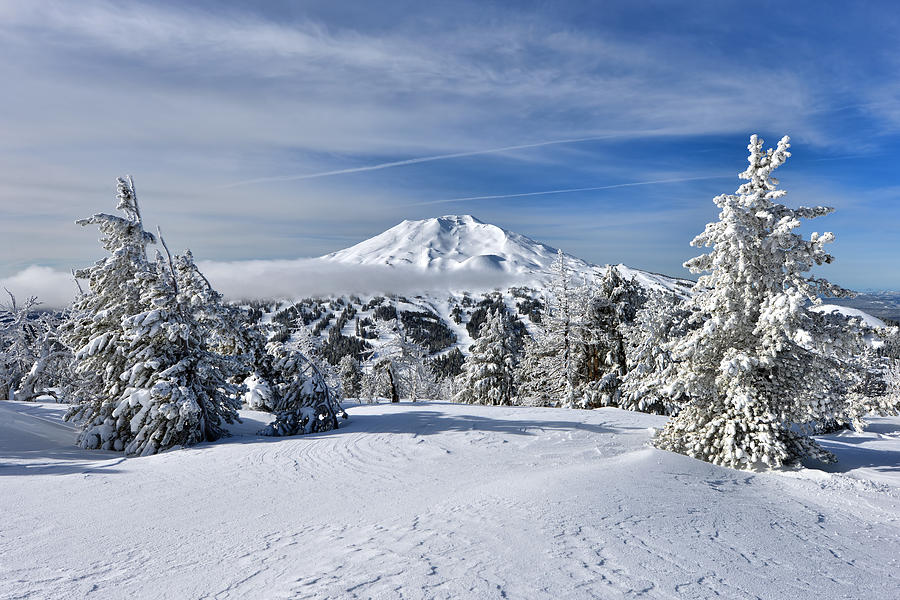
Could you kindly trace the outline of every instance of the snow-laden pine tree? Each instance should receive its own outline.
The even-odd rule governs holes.
[[[615,308],[616,317],[619,324],[628,325],[634,322],[637,313],[648,299],[646,291],[637,282],[634,277],[629,278],[623,275],[621,269],[614,265],[609,265],[597,285],[599,295],[607,299]]]
[[[576,296],[578,309],[574,329],[574,345],[576,372],[576,406],[587,408],[606,406],[620,406],[620,383],[628,370],[625,349],[626,329],[633,321],[638,310],[646,300],[645,291],[632,279],[625,279],[617,267],[609,265],[597,283],[586,283]]]
[[[213,441],[225,435],[223,424],[236,421],[242,388],[231,382],[246,369],[236,355],[222,354],[213,346],[218,337],[204,320],[212,313],[219,298],[200,275],[189,252],[166,260],[160,255],[147,271],[137,273],[144,310],[122,319],[123,337],[129,344],[124,352],[126,368],[119,377],[126,387],[116,399],[115,407],[103,422],[89,425],[81,434],[86,446],[122,450],[128,455],[151,455],[175,446],[187,446],[203,441]]]
[[[242,398],[242,402],[248,409],[270,412],[274,411],[274,395],[270,385],[266,380],[257,373],[253,373],[243,381],[243,385],[246,390]]]
[[[127,367],[125,356],[130,342],[124,339],[123,319],[145,310],[141,300],[141,288],[136,278],[137,272],[148,272],[151,268],[146,255],[146,246],[155,242],[155,237],[143,228],[139,206],[131,177],[117,179],[117,209],[124,216],[117,216],[101,213],[76,222],[82,226],[97,225],[102,235],[100,241],[108,255],[90,267],[75,271],[76,277],[88,280],[89,291],[78,297],[60,331],[61,341],[74,352],[73,380],[67,387],[67,399],[72,405],[66,416],[88,430],[100,427],[109,419],[125,386],[120,377]],[[82,432],[77,443],[84,448],[100,448],[104,443],[101,437]]]
[[[390,357],[394,367],[394,371],[398,378],[400,395],[413,402],[433,395],[436,385],[434,375],[426,363],[427,351],[423,346],[415,342],[408,334],[403,326],[399,324],[396,330],[396,335],[390,343],[382,348],[382,354]]]
[[[459,390],[454,398],[456,402],[476,404],[501,405],[512,405],[516,394],[515,385],[515,372],[517,360],[517,347],[511,315],[502,307],[492,309],[486,321],[481,325],[479,337],[472,346],[464,364],[464,369],[460,377]]]
[[[575,380],[577,401],[576,406],[584,408],[594,408],[604,406],[618,406],[620,378],[626,373],[624,339],[620,331],[622,307],[616,300],[624,281],[615,267],[609,265],[598,285],[586,281],[578,297],[578,309],[574,339],[576,374]]]
[[[526,338],[521,358],[517,364],[514,375],[517,395],[514,403],[527,406],[556,406],[565,395],[565,381],[558,378],[554,378],[549,375],[559,364],[555,350],[547,341],[545,337],[547,333],[542,326],[535,324],[530,337]]]
[[[362,390],[362,371],[358,362],[352,355],[349,354],[342,357],[339,364],[339,368],[341,380],[341,385],[344,397],[359,398]]]
[[[753,134],[749,146],[749,167],[739,176],[747,181],[733,194],[717,196],[714,201],[721,210],[718,222],[710,223],[691,245],[712,247],[712,251],[684,263],[693,273],[707,272],[698,281],[686,306],[698,327],[670,346],[674,363],[672,393],[687,395],[691,400],[654,439],[657,447],[722,465],[738,468],[753,468],[763,464],[774,467],[808,456],[830,461],[834,458],[807,435],[823,419],[848,417],[847,386],[840,374],[844,338],[835,330],[827,331],[820,318],[806,307],[821,295],[840,296],[850,292],[807,273],[813,266],[833,262],[823,246],[835,239],[832,233],[813,233],[808,241],[794,231],[803,219],[828,215],[832,208],[791,208],[777,202],[784,194],[771,174],[789,158],[789,139],[786,135],[773,150],[763,151],[763,141]]]
[[[20,304],[12,292],[5,290],[11,300],[7,304],[0,304],[0,399],[16,400],[15,392],[35,358],[35,343],[39,334],[32,323],[32,314],[38,304],[36,297],[27,298],[25,302]]]
[[[576,400],[577,359],[575,339],[578,314],[580,309],[575,287],[572,283],[572,272],[563,253],[560,249],[553,265],[548,297],[545,302],[540,325],[532,334],[531,340],[525,344],[523,363],[517,370],[517,380],[523,384],[520,394],[521,402],[527,404],[544,404],[574,407]]]
[[[838,429],[853,428],[860,432],[865,426],[865,416],[869,414],[888,416],[900,414],[900,361],[897,357],[897,342],[900,341],[896,328],[887,328],[876,331],[865,326],[856,319],[850,319],[849,326],[853,328],[860,327],[859,348],[855,353],[854,372],[855,377],[849,393],[850,403],[849,419],[837,419],[823,423],[820,427],[821,431],[828,432]]]
[[[675,294],[658,292],[653,294],[643,307],[637,313],[633,324],[628,327],[626,334],[626,359],[629,369],[622,382],[620,404],[623,409],[667,415],[675,414],[688,399],[681,393],[673,394],[669,381],[673,366],[670,348],[670,343],[686,334],[686,321],[688,314],[682,307],[682,302]]]
[[[71,352],[59,341],[57,332],[60,319],[51,312],[38,310],[39,303],[35,297],[30,297],[20,304],[12,292],[6,290],[10,300],[5,306],[0,303],[0,399],[32,401],[41,396],[57,397],[57,392],[51,388],[64,378],[71,360]]]
[[[264,435],[285,436],[326,431],[338,428],[338,416],[346,417],[336,393],[327,384],[325,377],[316,364],[302,353],[292,349],[280,342],[270,342],[267,346],[267,364],[262,368],[273,394],[273,409],[276,419],[259,433]]]

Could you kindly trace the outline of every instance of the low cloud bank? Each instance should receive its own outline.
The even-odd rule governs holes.
[[[41,304],[41,308],[62,308],[70,304],[76,296],[78,289],[72,273],[53,269],[49,267],[33,265],[7,278],[0,279],[0,287],[4,288],[13,294],[20,303],[29,297],[34,296]],[[7,304],[9,300],[6,291],[0,290],[1,295],[0,302]]]
[[[523,283],[521,277],[500,271],[460,270],[446,272],[426,271],[413,267],[350,265],[313,258],[295,260],[247,261],[228,262],[200,261],[199,266],[215,288],[231,300],[293,298],[347,294],[390,293],[411,295],[428,291],[465,290],[476,291],[507,287]],[[7,278],[0,279],[0,286],[8,289],[20,300],[35,295],[45,308],[63,308],[72,302],[78,290],[72,273],[34,265]]]
[[[314,258],[278,261],[202,262],[200,267],[215,288],[233,300],[337,295],[342,294],[393,293],[410,295],[427,291],[460,290],[482,290],[507,287],[516,283],[518,278],[506,272],[459,271],[443,272],[426,271],[413,267],[401,267],[366,265],[350,265]]]

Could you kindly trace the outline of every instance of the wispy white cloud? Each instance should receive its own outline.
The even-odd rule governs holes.
[[[381,163],[365,166],[306,174],[273,176],[253,179],[228,184],[222,187],[229,188],[264,183],[302,180],[365,172],[458,158],[504,153],[519,150],[564,144],[572,144],[580,142],[604,140],[619,136],[613,135],[606,135],[559,140],[555,140],[515,145],[489,149],[460,152]]]
[[[504,199],[563,194],[606,190],[642,186],[716,179],[722,179],[727,177],[720,175],[685,177],[632,182],[592,187],[570,188],[518,193],[463,197],[428,201],[409,205],[410,206],[419,206],[468,201]]]
[[[405,152],[415,148],[462,149],[483,146],[485,141],[509,141],[530,130],[537,139],[577,138],[614,128],[620,136],[735,131],[771,120],[815,136],[815,128],[805,116],[814,99],[814,89],[791,72],[762,65],[737,72],[727,62],[715,63],[670,41],[650,44],[559,30],[514,18],[490,27],[468,22],[436,32],[334,30],[312,20],[285,24],[246,14],[213,13],[148,5],[124,7],[103,2],[28,4],[11,11],[6,28],[15,48],[41,63],[53,52],[90,53],[94,61],[138,61],[130,65],[108,64],[103,75],[85,86],[90,69],[58,73],[63,79],[41,84],[43,98],[59,97],[62,88],[83,100],[76,103],[93,114],[86,127],[115,117],[118,110],[151,119],[143,128],[178,138],[273,143],[322,151]],[[763,105],[753,92],[761,87],[780,90]],[[36,52],[31,40],[37,30],[44,46]]]

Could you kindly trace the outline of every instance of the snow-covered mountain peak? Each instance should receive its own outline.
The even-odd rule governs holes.
[[[317,259],[326,265],[339,265],[351,267],[387,267],[399,275],[405,271],[424,284],[429,275],[431,285],[436,278],[453,289],[490,289],[512,285],[543,287],[552,277],[552,266],[557,257],[557,249],[522,235],[482,221],[471,215],[447,215],[421,220],[406,220],[376,236],[345,249]],[[633,277],[646,288],[673,291],[684,296],[691,287],[692,282],[638,270],[618,264],[619,271],[626,277]],[[573,283],[577,284],[596,276],[602,268],[566,253],[567,265],[573,273]]]
[[[534,275],[546,273],[556,257],[557,250],[527,237],[481,221],[470,215],[445,215],[445,216],[419,220],[406,220],[378,235],[349,248],[324,256],[323,260],[362,265],[387,265],[395,267],[414,267],[430,271],[456,271],[461,270],[487,272],[495,271],[514,275]],[[586,262],[570,256],[574,268],[590,267]]]

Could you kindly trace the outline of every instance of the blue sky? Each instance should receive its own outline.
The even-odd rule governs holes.
[[[900,175],[900,11],[893,2],[687,3],[491,2],[191,2],[113,3],[87,0],[78,2],[0,2],[0,227],[0,279],[35,264],[64,270],[97,259],[96,233],[71,224],[77,218],[112,209],[115,176],[133,174],[148,223],[161,225],[170,244],[208,260],[280,259],[319,255],[354,244],[403,220],[465,212],[599,263],[620,263],[674,275],[686,275],[680,264],[698,252],[687,244],[717,214],[711,198],[737,189],[750,133],[759,133],[772,146],[784,133],[792,136],[794,157],[779,172],[788,203],[835,205],[836,213],[804,228],[835,231],[834,263],[819,273],[856,289],[900,289]],[[514,194],[602,187],[609,189],[541,195]],[[454,156],[373,169],[367,167],[448,155]]]

